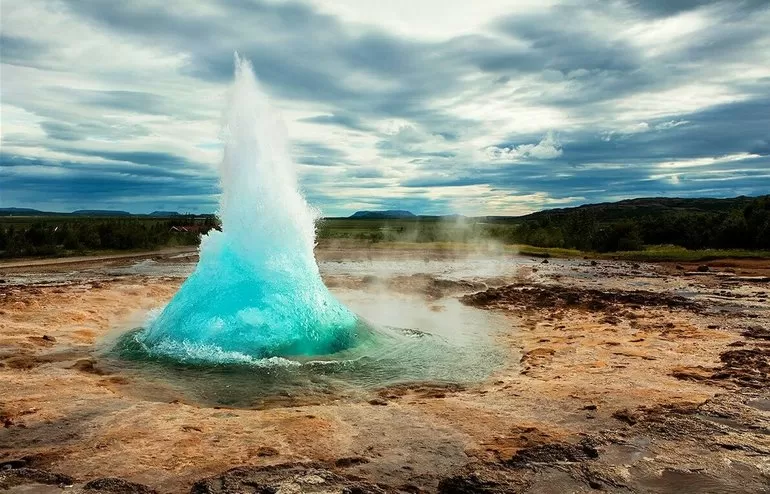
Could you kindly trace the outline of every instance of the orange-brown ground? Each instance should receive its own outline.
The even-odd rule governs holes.
[[[699,273],[691,266],[552,260],[545,264],[509,256],[505,261],[515,268],[499,275],[447,283],[434,275],[377,277],[379,286],[425,298],[425,303],[444,297],[462,297],[467,304],[506,315],[510,323],[495,336],[499,345],[508,350],[509,360],[484,382],[462,386],[441,383],[414,383],[375,390],[366,398],[243,409],[209,407],[184,399],[148,399],[135,377],[101,366],[99,351],[116,332],[135,326],[147,311],[170,299],[183,278],[151,275],[91,276],[87,271],[117,260],[65,265],[0,267],[0,323],[0,488],[16,492],[59,492],[57,485],[74,483],[82,492],[143,492],[139,485],[93,480],[112,476],[164,492],[188,492],[197,481],[196,492],[276,492],[257,488],[277,486],[284,492],[511,492],[588,492],[596,488],[616,492],[770,492],[770,400],[768,370],[770,355],[769,267],[761,262],[715,263],[709,272]],[[337,273],[325,276],[330,286],[366,291],[372,279]],[[79,273],[68,281],[14,283],[13,275]],[[320,259],[340,260],[342,253],[319,252]],[[412,256],[440,263],[427,251]],[[237,465],[249,467],[222,475]]]

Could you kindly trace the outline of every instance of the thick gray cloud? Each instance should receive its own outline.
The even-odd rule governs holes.
[[[361,119],[351,114],[333,114],[329,115],[318,115],[301,119],[300,121],[325,125],[337,125],[346,127],[352,130],[363,131],[371,131],[372,129],[363,123]]]
[[[465,32],[451,28],[423,36],[419,27],[441,23],[441,18],[411,19],[408,33],[367,15],[364,2],[355,21],[319,3],[219,0],[193,5],[183,1],[107,2],[96,0],[33,0],[4,8],[2,47],[3,150],[1,163],[3,205],[70,204],[92,208],[137,196],[149,198],[145,211],[160,203],[191,209],[216,203],[215,165],[221,148],[216,131],[225,88],[232,76],[234,51],[251,60],[262,84],[284,111],[294,143],[291,153],[299,164],[307,196],[329,214],[341,214],[368,206],[402,207],[433,213],[521,213],[535,208],[644,195],[728,195],[770,192],[768,157],[770,150],[770,6],[767,1],[674,1],[560,2],[546,6],[501,2],[497,13]]]
[[[29,64],[46,52],[46,47],[42,44],[37,42],[33,39],[0,34],[0,57],[3,63],[12,63],[22,65]]]
[[[295,161],[299,164],[321,166],[331,166],[349,163],[348,158],[346,153],[342,151],[317,142],[308,142],[300,141],[294,143],[293,156]]]
[[[164,101],[162,97],[150,93],[134,91],[114,91],[92,90],[64,89],[59,89],[69,97],[77,100],[79,104],[104,108],[153,114],[163,114]]]
[[[708,6],[723,5],[741,11],[751,11],[762,8],[767,7],[768,0],[633,0],[628,3],[641,11],[657,16],[666,17]]]
[[[146,165],[141,157],[120,157],[136,161],[111,164],[92,164],[75,161],[50,161],[4,156],[0,157],[0,180],[3,184],[2,197],[4,203],[18,204],[24,207],[38,207],[42,204],[56,210],[77,210],[84,204],[134,211],[138,209],[136,204],[145,204],[141,211],[149,211],[171,207],[176,210],[202,212],[215,210],[216,204],[216,195],[219,191],[211,177],[159,167],[153,159],[151,165]],[[148,157],[156,158],[174,161],[172,157]]]

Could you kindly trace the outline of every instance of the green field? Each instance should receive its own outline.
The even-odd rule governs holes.
[[[405,242],[424,243],[433,242],[474,243],[492,240],[504,243],[513,243],[515,231],[519,227],[514,223],[504,224],[492,223],[477,219],[449,219],[433,217],[421,217],[412,219],[362,219],[330,218],[321,220],[317,227],[317,235],[319,239],[352,239],[366,241],[371,243],[388,242]]]
[[[702,261],[724,258],[770,259],[770,249],[690,249],[674,245],[644,245],[637,249],[602,252],[557,246],[532,245],[519,241],[521,221],[488,221],[477,219],[445,219],[430,217],[410,219],[362,219],[330,218],[319,221],[317,228],[317,239],[321,248],[333,245],[343,245],[351,248],[452,251],[493,251],[535,257],[582,257],[650,261]],[[210,218],[178,218],[134,217],[124,218],[43,216],[45,217],[0,217],[0,227],[5,235],[0,240],[2,258],[79,256],[127,252],[142,252],[171,247],[198,245],[200,233],[213,226]],[[8,246],[8,237],[16,235],[18,240],[19,231],[23,233],[27,246]],[[179,227],[188,228],[190,232],[180,231]]]
[[[201,235],[217,224],[214,217],[177,216],[169,218],[138,216],[118,217],[53,215],[49,216],[0,216],[0,258],[39,257],[51,257],[94,254],[99,253],[148,251],[162,248],[198,244]]]
[[[731,199],[640,199],[541,212],[519,217],[416,217],[391,219],[325,218],[317,223],[317,238],[320,246],[343,243],[368,248],[422,248],[464,250],[496,249],[536,256],[584,256],[647,260],[694,261],[728,257],[770,259],[770,195],[753,198],[742,197]],[[68,256],[113,251],[144,251],[176,246],[197,245],[201,234],[219,226],[215,216],[176,215],[167,217],[123,214],[119,217],[60,214],[31,216],[13,215],[0,216],[0,258]]]

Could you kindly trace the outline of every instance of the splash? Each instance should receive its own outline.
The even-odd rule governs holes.
[[[234,84],[230,92],[226,115],[224,156],[220,171],[222,194],[219,213],[223,231],[213,230],[202,238],[199,264],[171,301],[138,337],[151,351],[185,360],[227,361],[282,356],[329,354],[354,345],[360,328],[358,318],[334,298],[322,282],[314,255],[316,211],[309,206],[297,188],[297,168],[290,158],[285,128],[258,84],[249,63],[236,55]]]

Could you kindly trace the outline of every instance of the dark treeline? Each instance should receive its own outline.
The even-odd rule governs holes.
[[[695,250],[712,248],[729,249],[770,250],[770,195],[756,198],[712,199],[641,199],[539,212],[522,217],[424,217],[385,219],[331,218],[320,221],[317,232],[319,240],[351,239],[370,243],[385,242],[456,242],[467,243],[490,240],[510,244],[523,244],[548,248],[565,248],[602,252],[642,250],[647,245],[675,245]],[[105,250],[149,250],[167,246],[198,245],[201,235],[219,226],[214,216],[181,215],[168,218],[152,217],[0,216],[0,257],[47,256],[66,255]]]
[[[397,241],[410,242],[470,242],[491,240],[509,244],[521,244],[549,248],[564,248],[599,252],[632,251],[640,250],[649,245],[673,245],[691,249],[731,249],[764,250],[770,249],[770,195],[756,198],[742,197],[730,199],[675,199],[667,198],[639,199],[538,212],[522,217],[490,217],[474,218],[452,217],[423,217],[392,219],[385,218],[375,219],[341,218],[323,220],[319,226],[319,239],[355,239],[372,243]]]
[[[543,247],[560,247],[602,252],[640,250],[645,245],[675,245],[691,249],[721,248],[756,249],[770,249],[770,195],[757,198],[745,200],[745,205],[725,210],[708,210],[693,208],[660,208],[647,211],[640,209],[620,215],[609,206],[605,208],[576,208],[552,214],[546,212],[538,213],[529,219],[521,219],[518,227],[509,232],[509,241]],[[607,216],[616,216],[610,220]]]
[[[0,257],[51,256],[102,250],[144,250],[168,246],[183,245],[198,245],[200,234],[218,226],[213,216],[200,217],[188,216],[180,216],[169,219],[125,217],[63,218],[59,217],[21,218],[3,218],[0,222]]]

